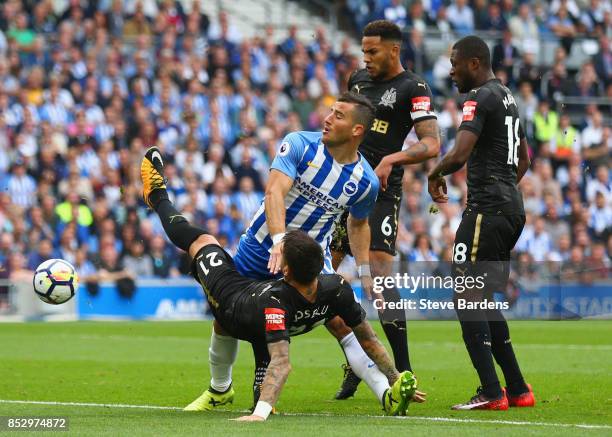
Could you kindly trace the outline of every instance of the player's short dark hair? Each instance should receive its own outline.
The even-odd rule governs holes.
[[[375,116],[375,107],[365,96],[349,91],[344,93],[338,98],[338,102],[350,103],[354,105],[353,116],[354,121],[364,126],[367,132]]]
[[[398,25],[390,21],[386,20],[376,20],[367,24],[364,29],[362,36],[365,37],[372,37],[379,36],[381,40],[394,41],[401,42],[402,38],[402,32]]]
[[[308,284],[314,280],[322,271],[324,264],[323,252],[321,246],[312,238],[302,231],[298,230],[294,230],[286,233],[283,239],[283,254],[285,262],[289,269],[294,280],[301,284]]]
[[[486,42],[478,36],[470,35],[459,40],[453,45],[453,49],[457,51],[458,57],[466,59],[475,58],[479,59],[480,63],[486,68],[491,68],[491,56],[489,48]]]

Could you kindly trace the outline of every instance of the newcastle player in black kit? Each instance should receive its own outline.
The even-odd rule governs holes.
[[[200,228],[193,226],[175,208],[168,198],[163,172],[163,162],[159,149],[152,147],[146,153],[141,165],[144,201],[157,213],[170,240],[178,247],[186,251],[193,260],[192,272],[195,279],[201,284],[215,319],[211,342],[216,342],[221,349],[230,337],[251,342],[259,354],[268,354],[268,364],[257,403],[252,414],[238,419],[245,421],[265,421],[274,406],[291,369],[289,358],[289,344],[291,336],[303,334],[337,316],[352,329],[358,342],[373,362],[364,362],[365,371],[376,372],[378,376],[371,387],[388,415],[405,415],[410,401],[423,402],[425,394],[416,390],[416,380],[410,372],[398,372],[390,357],[365,318],[365,312],[356,300],[351,286],[339,275],[322,275],[324,258],[321,246],[304,232],[298,230],[287,232],[283,239],[284,247],[282,262],[283,279],[260,281],[241,276],[237,271],[230,256],[220,247],[217,240]],[[203,411],[233,402],[234,392],[232,385],[231,373],[237,350],[229,360],[211,353],[211,387],[184,410],[191,411]]]
[[[359,148],[359,152],[365,157],[380,179],[380,191],[369,221],[371,232],[370,252],[369,256],[371,265],[358,265],[358,275],[390,276],[392,272],[398,226],[398,218],[402,195],[403,165],[419,163],[438,156],[440,148],[439,130],[432,104],[432,93],[426,82],[412,72],[405,71],[400,62],[400,54],[402,34],[398,26],[386,20],[378,20],[370,23],[364,28],[362,42],[363,58],[366,68],[353,73],[349,80],[348,87],[350,91],[366,96],[376,107],[375,119]],[[388,309],[378,315],[393,352],[396,367],[401,370],[412,370],[409,360],[405,311]],[[333,266],[335,270],[350,249],[346,231],[346,216],[337,226],[332,244]],[[336,399],[346,399],[354,394],[359,380],[347,365],[342,386],[336,395]],[[393,302],[401,299],[396,288],[386,288],[383,292],[384,301]],[[405,139],[413,127],[419,140],[402,151]],[[346,333],[332,323],[326,327],[339,339]]]
[[[452,50],[450,75],[461,93],[468,93],[463,108],[463,119],[458,131],[454,147],[429,174],[429,192],[435,202],[447,202],[445,176],[460,170],[467,161],[467,176],[468,194],[466,208],[456,234],[453,252],[453,276],[486,277],[484,288],[466,290],[462,293],[455,292],[454,302],[467,351],[480,379],[481,386],[471,400],[453,407],[458,410],[486,409],[491,410],[506,410],[510,406],[522,407],[533,406],[535,401],[531,387],[525,383],[510,340],[508,324],[492,298],[493,292],[503,290],[508,280],[510,253],[521,233],[525,222],[522,196],[518,188],[518,183],[529,167],[528,145],[519,120],[519,114],[514,98],[509,90],[496,79],[491,69],[490,53],[487,44],[477,36],[468,36],[455,43]],[[502,369],[508,387],[502,389],[495,370],[494,359]]]

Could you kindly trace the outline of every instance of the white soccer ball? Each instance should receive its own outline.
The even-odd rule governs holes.
[[[41,300],[47,303],[56,305],[64,303],[72,298],[76,293],[78,286],[78,276],[74,267],[69,263],[62,259],[50,259],[40,264],[36,270],[33,279],[33,283],[34,291]]]

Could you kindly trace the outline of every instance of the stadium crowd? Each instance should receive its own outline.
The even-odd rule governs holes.
[[[84,281],[127,280],[126,293],[134,291],[128,283],[137,277],[169,277],[188,273],[188,263],[165,241],[160,223],[140,199],[139,164],[148,144],[158,144],[166,156],[168,186],[178,206],[194,222],[204,226],[231,250],[259,206],[269,166],[281,137],[293,130],[318,130],[330,106],[360,63],[360,55],[351,53],[349,41],[343,41],[337,51],[322,27],[309,41],[299,40],[295,26],[282,30],[268,26],[259,37],[243,38],[239,24],[224,12],[213,18],[201,12],[200,1],[151,0],[53,1],[6,0],[0,10],[0,277],[31,278],[31,270],[48,257],[62,257],[75,265]],[[450,88],[448,53],[432,60],[423,45],[424,31],[434,28],[452,38],[476,31],[498,31],[503,36],[492,49],[496,75],[513,89],[532,148],[533,167],[522,182],[528,222],[515,251],[527,275],[538,261],[564,263],[569,279],[608,278],[612,247],[612,188],[609,171],[611,140],[608,108],[590,104],[578,121],[566,113],[556,113],[555,94],[612,98],[611,2],[578,0],[525,2],[475,0],[367,1],[347,0],[346,4],[354,13],[357,32],[368,20],[383,17],[396,22],[406,30],[403,63],[428,79],[437,98],[444,153],[451,147],[461,119],[461,98]],[[398,242],[399,256],[410,261],[448,261],[466,194],[464,171],[449,178],[450,201],[431,217],[428,212],[431,202],[424,183],[429,164],[407,168]],[[596,53],[575,72],[567,71],[566,59],[575,37],[590,38],[597,47]],[[538,64],[539,41],[545,37],[559,42],[552,65]],[[280,44],[273,43],[274,32],[287,32]]]

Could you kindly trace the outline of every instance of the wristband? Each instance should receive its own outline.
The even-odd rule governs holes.
[[[277,245],[278,243],[282,242],[283,238],[284,238],[285,234],[283,231],[282,233],[278,233],[271,236],[273,244],[273,245]]]
[[[368,264],[361,264],[363,265],[359,265],[357,271],[358,271],[358,275],[360,278],[364,276],[372,277],[371,276],[370,265]]]
[[[252,414],[263,418],[264,420],[267,419],[273,408],[269,403],[259,400],[261,401],[258,401],[254,410]]]

